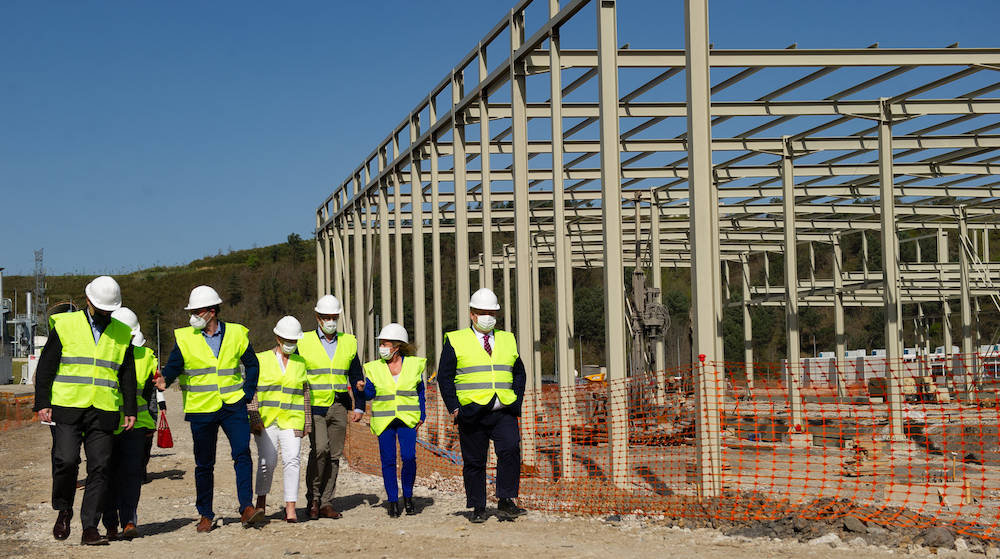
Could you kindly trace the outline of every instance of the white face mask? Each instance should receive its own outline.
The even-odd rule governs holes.
[[[207,326],[208,322],[205,318],[200,315],[192,314],[190,317],[189,322],[192,327],[198,330],[202,330]]]
[[[378,351],[380,356],[383,360],[390,361],[394,354],[394,349],[391,347],[379,346]]]
[[[326,334],[332,334],[336,332],[337,324],[337,320],[325,320],[320,322],[320,326],[321,330]]]
[[[289,344],[281,343],[280,346],[281,351],[286,355],[293,354],[296,350],[297,344],[293,343]]]
[[[477,315],[476,323],[477,329],[484,333],[489,332],[493,330],[496,324],[496,317],[491,315]]]

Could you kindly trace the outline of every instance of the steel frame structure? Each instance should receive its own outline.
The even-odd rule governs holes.
[[[721,491],[719,424],[722,311],[732,284],[742,287],[748,383],[752,384],[750,305],[785,306],[790,364],[799,362],[799,306],[834,306],[838,361],[844,360],[844,307],[874,304],[886,308],[886,359],[901,357],[901,304],[941,305],[947,352],[951,349],[950,302],[960,302],[962,353],[973,353],[972,308],[976,297],[994,295],[989,278],[1000,270],[1000,263],[989,263],[989,242],[1000,215],[1000,98],[987,97],[1000,88],[1000,49],[929,48],[925,49],[723,50],[709,48],[707,0],[685,1],[685,50],[636,50],[618,47],[615,0],[521,0],[403,119],[316,209],[317,294],[335,292],[349,304],[342,323],[361,337],[363,352],[374,357],[376,322],[403,321],[403,299],[413,301],[413,324],[406,324],[422,353],[433,358],[442,348],[443,296],[456,301],[458,326],[467,327],[472,270],[482,286],[492,287],[502,269],[506,327],[513,323],[531,386],[539,387],[540,344],[554,344],[560,384],[573,386],[572,269],[603,267],[606,292],[607,368],[610,380],[624,378],[626,367],[625,266],[649,266],[657,288],[663,267],[691,267],[695,355],[703,356],[697,373],[699,489],[707,497]],[[609,401],[613,479],[628,482],[626,401],[620,394]],[[556,269],[557,339],[539,340],[538,268]],[[858,234],[881,245],[882,268],[843,271],[841,238]],[[589,50],[561,49],[561,30],[575,17],[596,21],[595,47]],[[770,252],[783,254],[783,286],[751,281],[750,262],[760,258],[767,271]],[[442,293],[440,237],[454,237],[456,290]],[[900,262],[899,245],[929,236],[935,237],[937,253]],[[888,383],[892,435],[902,437],[899,378]],[[831,278],[814,277],[816,245],[828,246],[835,271]],[[798,277],[798,248],[808,248],[811,274],[806,282]],[[793,423],[802,421],[796,381],[788,384]],[[537,3],[545,3],[547,19],[527,23],[525,15]],[[563,421],[562,464],[571,463],[569,429]],[[625,73],[645,76],[627,91],[620,84]],[[959,243],[959,262],[949,262],[949,235]],[[425,281],[425,244],[430,243],[431,283]],[[533,461],[533,441],[524,437],[524,460]],[[513,234],[513,245],[494,243],[498,232]],[[635,252],[636,237],[648,241],[648,255]],[[497,64],[486,56],[499,47],[507,56]],[[412,252],[404,267],[403,238],[409,238]],[[404,274],[412,278],[413,293],[403,293]],[[525,433],[531,433],[534,413],[525,413]],[[665,369],[661,343],[657,369]],[[730,283],[732,269],[742,278]]]

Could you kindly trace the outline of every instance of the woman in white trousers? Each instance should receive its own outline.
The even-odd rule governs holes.
[[[277,344],[274,348],[257,354],[260,365],[260,373],[256,395],[257,413],[251,411],[251,430],[254,434],[258,452],[258,466],[256,488],[257,501],[256,508],[263,510],[266,505],[266,497],[270,490],[277,463],[278,447],[282,454],[285,518],[286,522],[297,522],[296,507],[299,482],[301,440],[308,435],[310,427],[307,423],[311,414],[305,413],[309,406],[307,377],[305,361],[295,353],[297,342],[303,335],[300,324],[294,317],[286,316],[281,319],[274,328]]]

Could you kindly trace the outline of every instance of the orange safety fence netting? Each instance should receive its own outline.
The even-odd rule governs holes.
[[[849,358],[842,361],[813,359],[789,370],[781,363],[708,363],[701,367],[678,368],[620,380],[583,382],[564,390],[552,383],[526,392],[521,422],[522,451],[521,504],[537,510],[589,514],[633,514],[691,526],[737,525],[791,518],[827,520],[853,516],[871,524],[916,530],[943,524],[966,536],[1000,540],[1000,449],[998,368],[981,356],[954,355],[949,361],[927,357],[887,362],[884,357]],[[427,421],[420,431],[418,445],[418,484],[462,492],[462,462],[457,430],[445,413],[433,382],[427,388]],[[377,441],[363,423],[351,425],[344,453],[354,468],[374,474],[380,472]],[[716,422],[699,408],[698,386],[703,386],[706,403],[717,395]],[[702,418],[706,440],[716,439],[720,453],[710,453],[710,442],[700,455],[697,436]],[[720,490],[716,495],[702,483],[713,459]],[[790,405],[790,394],[798,391],[797,406]],[[496,474],[492,462],[487,474]]]

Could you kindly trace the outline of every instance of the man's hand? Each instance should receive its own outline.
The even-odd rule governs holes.
[[[350,411],[348,414],[349,420],[352,422],[359,422],[362,418],[364,413],[360,413],[356,411]]]
[[[251,433],[260,436],[263,432],[263,426],[261,422],[255,421],[251,421],[250,426]]]
[[[123,426],[124,430],[131,430],[135,424],[136,416],[124,416]]]
[[[45,408],[38,411],[37,416],[40,422],[52,422],[52,408]]]
[[[311,432],[311,426],[305,426],[303,430],[303,438],[308,437]]]
[[[419,429],[424,423],[424,421],[418,421],[414,428],[415,430],[419,430]]]
[[[166,382],[164,378],[164,377],[158,375],[154,380],[156,388],[161,391],[165,390],[166,388]]]
[[[356,387],[358,391],[363,391],[365,387],[365,382],[364,380],[360,380],[356,382]]]
[[[456,408],[455,410],[450,413],[454,423],[457,423],[457,419],[460,411],[460,408]]]

